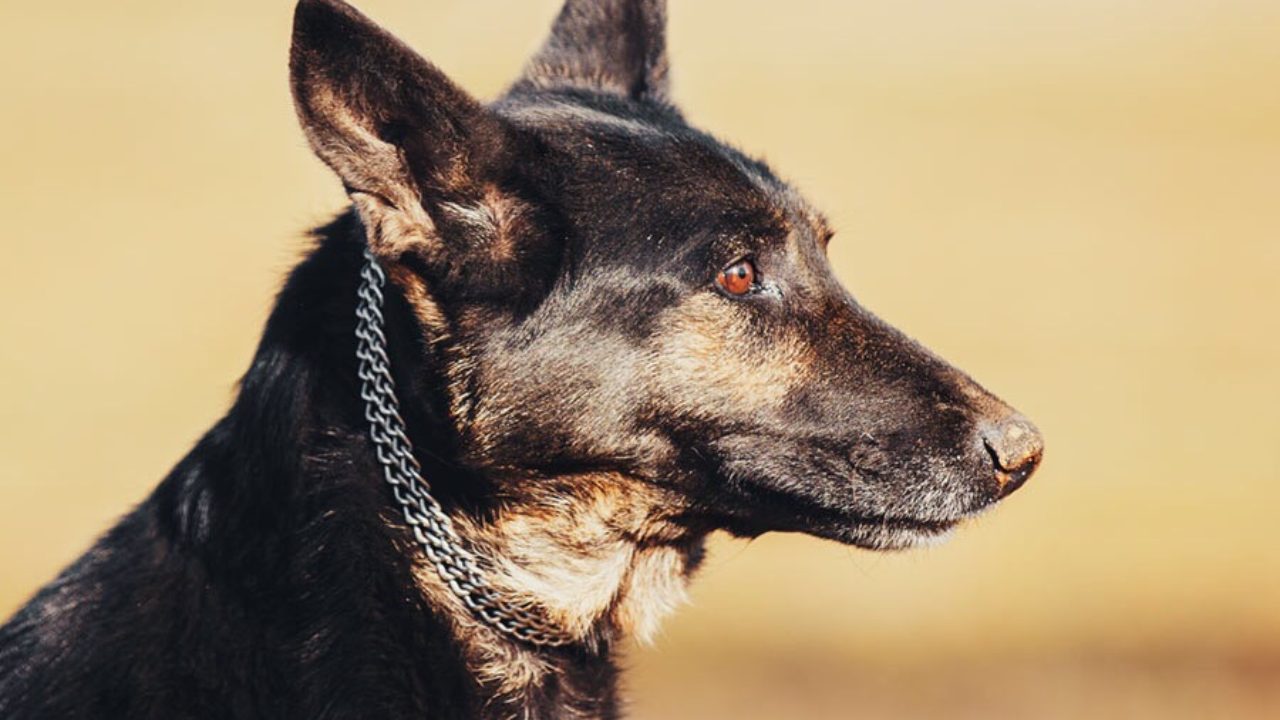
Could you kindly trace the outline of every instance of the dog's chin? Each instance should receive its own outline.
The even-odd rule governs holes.
[[[879,551],[898,551],[940,545],[948,540],[962,520],[918,520],[903,518],[859,518],[839,525],[833,524],[811,529],[810,533],[835,541],[865,549]]]

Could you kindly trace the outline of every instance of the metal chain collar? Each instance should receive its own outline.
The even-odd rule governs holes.
[[[400,412],[387,353],[382,310],[386,275],[372,253],[366,246],[358,294],[356,335],[357,341],[358,375],[370,433],[383,474],[414,536],[452,593],[481,620],[520,641],[539,646],[564,646],[574,639],[531,609],[505,604],[486,583],[475,556],[464,545],[421,472],[421,467],[414,454]]]

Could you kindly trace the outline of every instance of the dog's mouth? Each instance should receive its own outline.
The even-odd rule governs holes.
[[[799,532],[869,550],[890,551],[937,545],[945,542],[959,525],[983,513],[993,503],[967,497],[949,497],[938,500],[933,508],[925,507],[914,513],[904,502],[886,498],[876,504],[889,507],[867,507],[868,503],[845,502],[844,498],[814,497],[815,493],[778,488],[781,483],[746,476],[730,486],[741,494],[733,512],[719,517],[723,528],[745,537],[753,537],[767,531]],[[807,488],[817,483],[806,483],[801,486]],[[833,484],[845,484],[842,479]]]
[[[939,545],[946,541],[959,526],[981,512],[977,511],[946,518],[920,518],[905,516],[851,513],[847,511],[832,511],[825,513],[810,513],[806,522],[786,528],[864,549],[878,551],[893,551]]]

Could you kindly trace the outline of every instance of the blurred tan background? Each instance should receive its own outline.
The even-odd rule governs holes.
[[[670,0],[676,93],[692,120],[767,158],[831,214],[841,230],[831,252],[839,273],[865,303],[961,366],[1037,420],[1049,441],[1046,465],[1023,492],[939,549],[882,557],[795,536],[716,542],[690,606],[675,617],[656,646],[632,652],[629,688],[635,718],[1280,718],[1280,69],[1280,4],[1272,0]],[[152,487],[226,407],[282,275],[300,253],[302,233],[344,204],[339,185],[309,153],[293,119],[285,72],[291,5],[284,0],[148,1],[37,3],[0,0],[0,383],[0,616],[6,616]],[[359,5],[481,96],[492,97],[513,77],[550,22],[558,0],[363,0]]]

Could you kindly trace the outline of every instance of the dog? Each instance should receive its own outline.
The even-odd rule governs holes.
[[[834,278],[825,251],[833,232],[824,217],[766,165],[688,125],[669,95],[664,0],[567,0],[545,44],[505,95],[485,106],[421,57],[341,0],[301,0],[296,9],[290,64],[292,92],[302,128],[316,154],[341,179],[352,205],[315,234],[315,244],[285,282],[232,407],[144,501],[0,628],[0,718],[613,718],[619,715],[615,650],[625,636],[647,637],[681,600],[710,533],[800,532],[868,549],[897,549],[935,541],[1021,486],[1039,463],[1044,446],[1033,424],[959,371],[859,306]]]

